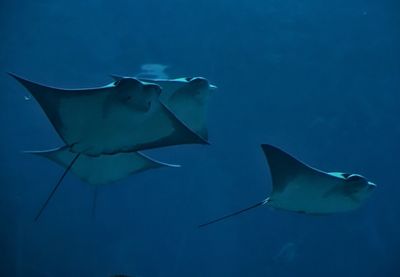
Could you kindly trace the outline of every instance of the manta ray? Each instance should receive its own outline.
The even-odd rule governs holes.
[[[264,144],[261,147],[266,157],[269,166],[272,179],[272,193],[264,200],[249,207],[198,226],[203,227],[236,215],[260,206],[267,205],[273,208],[288,211],[307,214],[319,215],[332,214],[340,212],[346,212],[358,208],[370,195],[377,185],[369,181],[363,175],[338,172],[325,172],[307,165],[284,151],[272,145]]]
[[[160,102],[161,87],[156,84],[139,81],[138,79],[126,77],[102,87],[81,89],[65,89],[46,86],[32,82],[15,75],[10,74],[27,89],[38,102],[59,135],[72,152],[84,154],[90,156],[98,156],[104,154],[112,154],[124,152],[130,152],[182,144],[206,144],[208,143],[177,118],[165,105]]]
[[[81,154],[69,170],[79,177],[82,181],[96,186],[108,184],[119,180],[124,177],[147,170],[163,167],[180,167],[180,165],[170,164],[161,162],[150,157],[139,151],[135,152],[125,152],[108,155],[92,156]],[[72,152],[66,145],[55,149],[42,151],[24,151],[27,153],[37,155],[51,160],[67,169],[76,156],[76,153]]]
[[[208,144],[207,140],[203,138],[176,117],[174,113],[161,102],[159,98],[162,93],[161,87],[157,84],[141,81],[135,78],[125,77],[103,87],[80,89],[67,89],[50,87],[24,79],[14,74],[10,74],[28,90],[40,105],[55,129],[65,143],[64,147],[43,151],[26,151],[47,158],[66,168],[37,217],[38,218],[64,178],[70,170],[82,180],[94,185],[106,184],[118,180],[131,174],[154,168],[165,167],[177,167],[177,165],[162,163],[143,154],[138,150],[143,150],[182,144]]]

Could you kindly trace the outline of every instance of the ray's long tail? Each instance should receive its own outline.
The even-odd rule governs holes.
[[[65,177],[72,167],[79,157],[81,153],[77,153],[76,155],[68,166],[65,170],[61,177],[59,179],[57,183],[53,189],[43,205],[39,211],[36,217],[35,216],[35,221],[37,221],[41,215],[51,199],[57,190],[59,186],[62,182]]]
[[[199,228],[207,226],[218,222],[226,219],[240,214],[263,205],[267,204],[269,200],[269,198],[268,198],[264,200],[248,207],[235,212],[224,216],[210,221],[206,223],[202,224],[198,226]]]

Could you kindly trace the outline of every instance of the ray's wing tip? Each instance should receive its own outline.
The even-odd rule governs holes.
[[[195,134],[200,142],[200,144],[207,145],[207,146],[211,145],[210,141],[209,140],[208,132],[207,129],[205,133],[199,132],[201,133],[196,132],[189,128],[189,130]]]
[[[13,78],[19,83],[23,86],[29,91],[31,92],[33,88],[37,87],[37,86],[45,88],[44,87],[46,86],[41,85],[30,80],[22,77],[12,72],[7,72],[7,74]]]
[[[266,143],[262,143],[260,146],[264,149],[265,148],[276,148],[276,147],[270,144]]]
[[[12,72],[11,71],[7,71],[6,74],[15,79],[18,81],[20,81],[24,80],[23,78]]]
[[[47,150],[42,151],[44,150],[20,150],[19,152],[22,154],[36,154],[41,153],[46,151]]]
[[[66,148],[64,147],[55,147],[57,148],[53,148],[45,150],[21,150],[20,153],[23,154],[35,155],[44,156],[48,154],[49,154],[62,151]]]
[[[17,81],[24,86],[26,86],[31,84],[34,82],[27,80],[29,79],[26,79],[12,72],[7,72],[8,75],[13,78]]]
[[[174,168],[180,168],[183,166],[179,164],[172,164],[161,162],[158,161],[158,163],[162,166],[164,166]]]
[[[271,144],[269,144],[263,143],[265,144],[261,144],[261,147],[264,152],[267,153],[286,152],[279,147]]]
[[[273,151],[278,149],[278,148],[270,144],[266,144],[264,143],[260,145],[263,151],[266,153],[270,151]]]
[[[25,155],[25,154],[37,156],[44,156],[46,153],[46,151],[29,150],[28,150],[21,150],[20,153]]]
[[[203,139],[202,137],[203,141],[203,144],[208,146],[212,145],[211,144],[208,139]]]

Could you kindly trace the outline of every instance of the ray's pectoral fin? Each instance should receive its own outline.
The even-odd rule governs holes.
[[[62,90],[37,83],[28,80],[18,76],[12,73],[7,73],[19,82],[22,86],[26,88],[39,104],[54,126],[58,133],[57,126],[62,126],[60,117],[57,111],[60,103],[60,96],[63,95]]]
[[[293,179],[300,175],[307,175],[314,174],[314,170],[300,161],[278,148],[268,144],[262,144],[261,147],[263,151],[268,162],[271,174],[273,187],[273,191],[276,192],[284,191],[288,183]]]
[[[253,209],[264,205],[268,203],[269,199],[270,198],[268,198],[264,200],[248,207],[232,213],[216,219],[210,221],[205,223],[198,226],[199,228],[207,226],[218,222],[229,218],[240,214]]]
[[[36,98],[40,104],[41,100],[45,100],[44,97],[49,97],[49,93],[50,94],[56,91],[60,91],[58,89],[39,84],[28,80],[9,72],[8,74],[15,79],[21,84]]]

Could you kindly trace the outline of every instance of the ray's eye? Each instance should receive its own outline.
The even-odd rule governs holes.
[[[121,81],[122,80],[117,80],[114,82],[114,86],[119,86]]]

